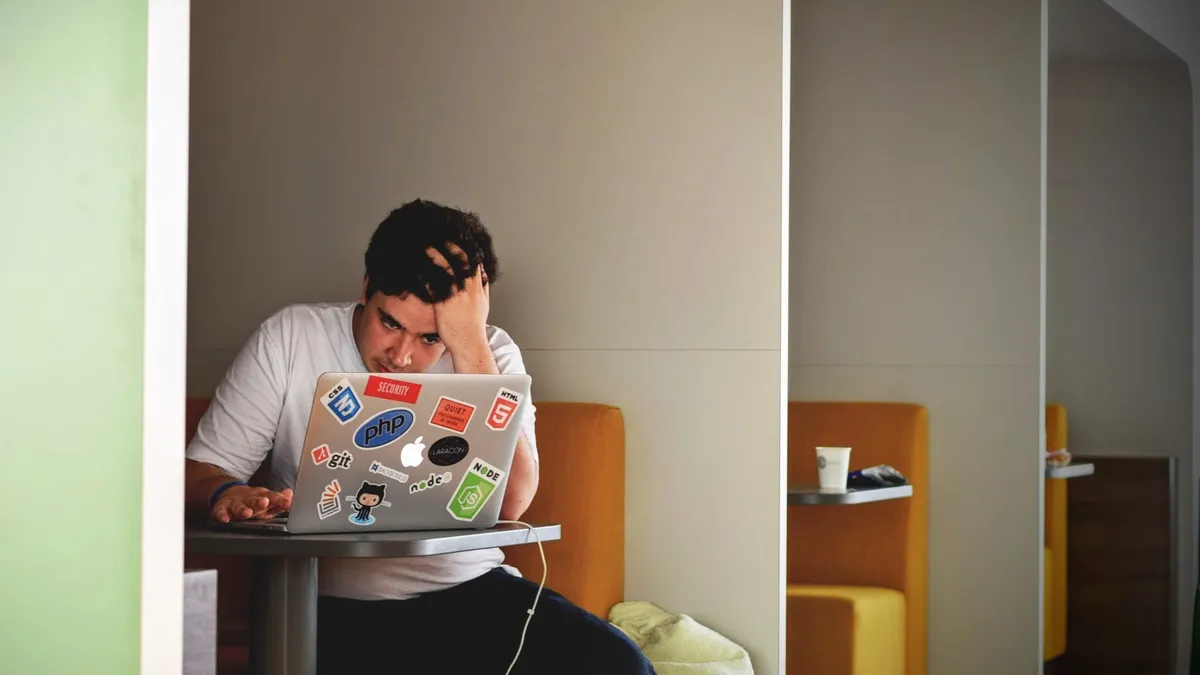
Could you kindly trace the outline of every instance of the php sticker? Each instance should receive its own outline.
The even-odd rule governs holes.
[[[409,488],[409,494],[414,494],[431,488],[449,484],[452,479],[452,472],[445,472],[441,474],[430,473],[428,478],[412,484]]]
[[[397,441],[411,428],[414,418],[412,411],[404,408],[394,408],[379,413],[362,423],[355,433],[354,442],[357,447],[367,450],[377,449]]]
[[[385,500],[386,484],[376,484],[364,481],[355,497],[347,496],[346,500],[351,502],[354,512],[349,518],[350,522],[362,526],[368,526],[376,522],[372,512],[375,508],[384,507],[390,507],[391,503]]]
[[[364,391],[364,395],[410,404],[416,404],[423,385],[374,375],[368,377],[368,381]]]
[[[469,452],[469,445],[466,439],[458,436],[448,436],[434,442],[428,449],[428,458],[431,463],[440,466],[451,466],[463,460]]]
[[[480,459],[476,459],[471,462],[469,470],[464,474],[457,488],[446,507],[448,512],[458,521],[473,521],[486,504],[505,474],[504,472]]]
[[[331,516],[335,515],[341,511],[341,503],[337,496],[341,493],[341,488],[337,479],[333,479],[326,487],[323,492],[321,499],[317,505],[319,518],[323,520]]]
[[[429,424],[459,433],[464,433],[475,411],[475,406],[467,403],[443,396],[439,401],[431,418]]]
[[[409,479],[408,475],[402,472],[384,465],[377,461],[373,461],[369,468],[370,472],[376,474],[395,480],[400,483],[407,483]]]
[[[325,463],[331,457],[331,452],[327,444],[322,444],[322,445],[312,450],[311,454],[314,464],[319,466]]]
[[[331,389],[322,396],[321,400],[323,405],[339,423],[345,425],[354,419],[361,410],[362,406],[347,378],[343,378]]]
[[[499,431],[505,430],[522,401],[522,396],[516,392],[502,387],[497,394],[487,418],[486,423],[489,428]]]

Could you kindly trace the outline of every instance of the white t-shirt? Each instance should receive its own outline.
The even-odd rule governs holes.
[[[318,377],[325,372],[367,372],[353,338],[352,323],[356,303],[290,305],[267,318],[247,341],[224,376],[186,451],[187,458],[217,466],[233,477],[248,481],[264,460],[270,461],[265,487],[275,490],[293,487],[301,459],[312,399]],[[400,559],[332,558],[320,560],[318,577],[320,594],[357,599],[401,599],[467,582],[502,564],[503,552],[496,548],[442,555]],[[501,373],[525,373],[520,350],[505,331],[489,325],[487,335]],[[530,404],[521,428],[536,461],[535,408]],[[447,353],[425,372],[453,373],[452,357]]]

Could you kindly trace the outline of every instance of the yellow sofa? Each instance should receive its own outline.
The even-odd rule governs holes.
[[[1067,542],[1067,513],[1068,479],[1045,478],[1045,501],[1044,626],[1044,660],[1048,661],[1063,655],[1066,651],[1067,633],[1067,565],[1068,561]],[[1046,450],[1051,451],[1067,448],[1067,411],[1061,404],[1047,404],[1046,409]]]
[[[787,611],[787,671],[794,675],[925,675],[927,660],[928,498],[928,426],[926,408],[909,403],[789,402],[788,427],[788,479],[791,484],[814,483],[817,475],[815,445],[852,446],[851,468],[888,463],[906,476],[914,487],[912,498],[846,506],[792,506],[788,508]]]

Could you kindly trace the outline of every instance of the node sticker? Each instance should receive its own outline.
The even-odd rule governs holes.
[[[473,521],[486,504],[506,473],[480,459],[471,461],[470,469],[463,476],[457,488],[446,507],[448,512],[456,519],[462,521]]]

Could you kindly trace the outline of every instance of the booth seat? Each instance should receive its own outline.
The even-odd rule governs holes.
[[[1067,639],[1067,566],[1068,562],[1067,539],[1067,519],[1068,479],[1045,478],[1044,543],[1045,547],[1044,580],[1044,643],[1043,657],[1046,662],[1065,654]],[[1049,452],[1067,447],[1067,411],[1063,405],[1054,403],[1046,406],[1046,448]]]

